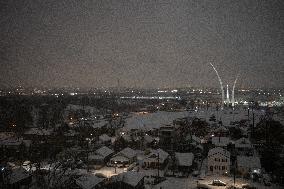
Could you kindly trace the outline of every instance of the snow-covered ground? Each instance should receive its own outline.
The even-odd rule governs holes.
[[[248,119],[248,109],[238,109],[234,111],[230,109],[225,109],[222,111],[218,111],[215,109],[211,108],[207,110],[205,109],[200,109],[196,111],[169,112],[159,111],[154,113],[138,114],[131,114],[132,116],[126,119],[125,129],[136,129],[149,130],[153,128],[158,128],[163,125],[172,124],[174,120],[178,118],[191,117],[195,117],[202,118],[209,122],[210,117],[214,114],[218,120],[222,120],[222,121],[225,126],[229,126],[230,122],[239,121],[243,119]],[[256,124],[258,122],[260,117],[264,115],[265,112],[260,110],[254,110]],[[252,121],[252,113],[250,109],[250,118]]]
[[[128,129],[136,129],[149,130],[153,128],[158,128],[163,125],[172,124],[174,119],[186,117],[189,115],[188,112],[185,111],[181,112],[171,112],[159,111],[154,113],[138,114],[130,114],[132,115],[131,117],[126,119],[125,122],[125,128]]]

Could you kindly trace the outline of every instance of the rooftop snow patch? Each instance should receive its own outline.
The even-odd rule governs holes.
[[[12,173],[8,176],[9,182],[11,184],[17,183],[18,182],[31,176],[26,170],[21,167],[13,170],[12,169]]]
[[[136,154],[136,151],[128,147],[124,149],[117,154],[121,154],[130,159],[136,156],[137,152]]]
[[[193,159],[194,157],[193,153],[180,153],[176,152],[175,155],[177,162],[178,165],[181,166],[188,166],[186,167],[192,166]]]
[[[119,175],[119,179],[123,182],[128,184],[134,187],[137,186],[138,183],[144,178],[145,174],[143,173],[131,171],[127,172],[126,172]]]
[[[114,151],[109,148],[105,146],[102,147],[97,150],[96,149],[96,153],[100,155],[105,158],[106,157],[113,153]]]
[[[76,184],[82,188],[83,189],[93,189],[97,184],[101,183],[104,179],[96,177],[95,175],[84,175],[82,176],[77,179],[76,180]]]

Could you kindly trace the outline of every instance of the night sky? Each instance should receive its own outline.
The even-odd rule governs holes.
[[[233,0],[215,1],[211,0],[205,1],[200,0],[196,1],[134,0],[116,0],[112,1],[104,0],[65,0],[1,0],[0,8],[0,86],[13,86],[84,87],[141,87],[145,88],[197,86],[206,87],[219,87],[218,79],[209,63],[213,63],[218,70],[224,84],[232,85],[236,74],[240,72],[240,77],[237,87],[284,87],[284,1],[266,1],[254,0],[241,1]]]

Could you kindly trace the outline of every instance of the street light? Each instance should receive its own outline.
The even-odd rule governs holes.
[[[115,161],[115,173],[117,173],[117,161]]]

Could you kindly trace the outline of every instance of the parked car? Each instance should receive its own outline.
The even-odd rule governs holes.
[[[226,183],[220,180],[213,180],[212,183],[212,185],[217,186],[226,186]]]

